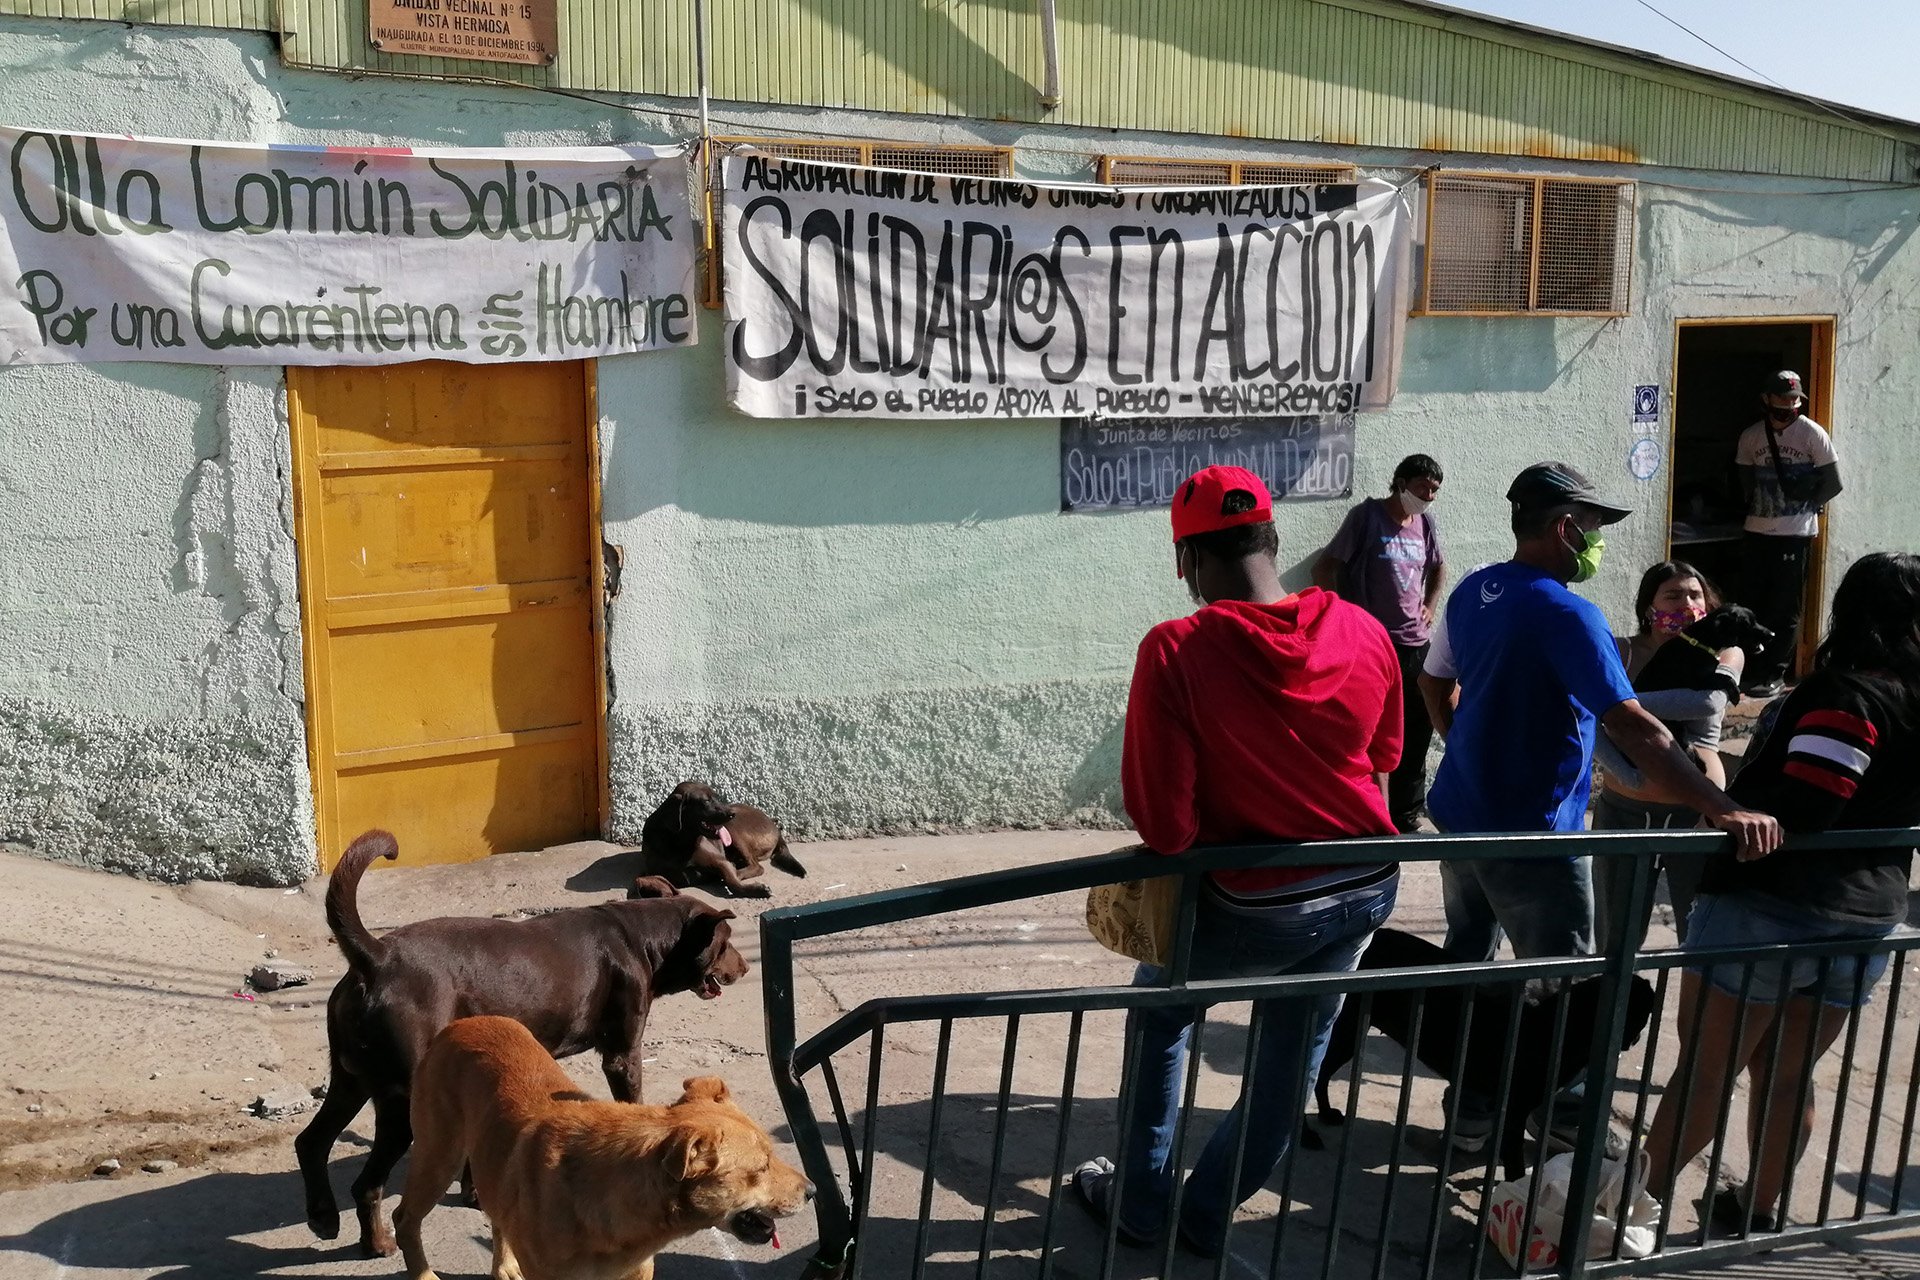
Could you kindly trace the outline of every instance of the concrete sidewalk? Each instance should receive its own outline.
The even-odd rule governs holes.
[[[0,1007],[0,1180],[0,1268],[4,1280],[68,1277],[386,1276],[400,1273],[397,1259],[359,1260],[351,1240],[319,1243],[306,1231],[290,1142],[306,1118],[267,1122],[242,1113],[259,1093],[298,1095],[324,1080],[324,995],[345,966],[326,935],[317,882],[291,892],[220,885],[158,886],[0,853]],[[1028,1020],[1009,1060],[1001,1024],[957,1025],[938,1133],[930,1129],[935,1027],[892,1027],[884,1045],[875,1122],[874,1204],[864,1274],[891,1279],[908,1273],[929,1157],[935,1160],[927,1275],[976,1273],[1003,1073],[1011,1060],[1004,1163],[993,1198],[995,1275],[1036,1273],[1055,1164],[1112,1152],[1121,1027],[1113,1015],[1088,1016],[1065,1149],[1057,1148],[1066,1018]],[[802,1037],[876,995],[1124,983],[1132,966],[1089,941],[1077,897],[1013,904],[802,945],[796,995]],[[1383,1166],[1400,1076],[1400,1059],[1376,1036],[1363,1059],[1367,1078],[1341,1194],[1338,1275],[1370,1276],[1382,1248],[1388,1275],[1419,1274],[1434,1176],[1439,1081],[1415,1078],[1405,1166],[1394,1180]],[[586,843],[455,867],[382,870],[362,885],[362,911],[375,929],[437,914],[492,915],[619,898],[635,870],[631,853]],[[1102,851],[1125,842],[1120,832],[1045,832],[819,843],[796,850],[812,874],[803,882],[773,874],[774,899],[728,903],[747,923],[736,936],[756,962],[758,910]],[[757,971],[715,1003],[673,997],[657,1006],[649,1034],[648,1097],[672,1097],[684,1075],[719,1073],[777,1138],[787,1137],[766,1067]],[[712,1280],[749,1274],[797,1278],[812,1252],[813,1221],[789,1223],[780,1254],[705,1232],[661,1258],[661,1280]],[[1920,1276],[1920,1255],[1901,1242],[1797,1249],[1729,1269],[1756,1275]],[[1287,1271],[1318,1263],[1337,1173],[1336,1149],[1300,1158]],[[1202,1038],[1199,1103],[1204,1125],[1231,1103],[1245,1039],[1245,1008],[1222,1007]],[[447,1204],[428,1221],[429,1254],[446,1278],[486,1274],[486,1227],[477,1212]],[[1099,1238],[1088,1216],[1063,1198],[1049,1245],[1060,1277],[1096,1275]],[[1243,1211],[1228,1275],[1266,1275],[1278,1197],[1269,1189]],[[1462,1274],[1478,1183],[1463,1174],[1448,1182],[1438,1275]],[[1408,867],[1394,924],[1429,935],[1441,929],[1437,876],[1430,867]],[[242,977],[268,950],[317,970],[313,985],[236,1000]],[[839,1081],[860,1138],[868,1085],[864,1042],[841,1055]],[[1886,1096],[1904,1100],[1917,1002],[1904,999]],[[335,1151],[334,1183],[342,1197],[371,1131],[368,1112]],[[1858,1116],[1877,1082],[1864,1037],[1848,1092]],[[1157,1274],[1159,1254],[1122,1250],[1115,1275]],[[585,1089],[605,1094],[594,1058],[568,1064]],[[818,1079],[812,1091],[836,1153],[840,1139]],[[1831,1060],[1823,1074],[1823,1124],[1837,1084]],[[1213,1274],[1210,1266],[1182,1257],[1177,1274]],[[113,1177],[88,1176],[107,1157],[123,1164]],[[1890,1132],[1875,1170],[1883,1172],[1900,1135]],[[176,1161],[178,1171],[141,1173],[152,1159]],[[1381,1231],[1388,1185],[1398,1206]],[[1673,1049],[1669,1025],[1656,1081]]]

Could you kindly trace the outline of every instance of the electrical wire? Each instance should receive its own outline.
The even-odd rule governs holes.
[[[1634,0],[1644,9],[1660,18],[1721,56],[1784,93],[1827,112],[1856,127],[1869,131],[1894,142],[1907,141],[1863,119],[1858,118],[1821,99],[1791,88],[1778,80],[1741,59],[1657,7],[1648,0]]]

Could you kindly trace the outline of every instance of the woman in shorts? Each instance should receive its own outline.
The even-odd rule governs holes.
[[[1780,705],[1778,716],[1752,747],[1730,793],[1739,803],[1775,814],[1789,832],[1908,827],[1920,822],[1920,555],[1876,552],[1853,564],[1834,595],[1830,632],[1818,651],[1814,672]],[[1781,1229],[1776,1207],[1794,1162],[1813,1136],[1814,1102],[1802,1082],[1888,967],[1886,951],[1755,964],[1696,965],[1684,972],[1679,1027],[1683,1058],[1663,1093],[1648,1138],[1651,1193],[1669,1199],[1678,1173],[1713,1140],[1732,1076],[1744,1070],[1749,1079],[1749,1183],[1712,1194],[1711,1221],[1724,1231]],[[1878,943],[1906,920],[1911,846],[1800,854],[1789,847],[1761,859],[1741,863],[1730,853],[1713,856],[1705,870],[1685,945],[1687,951],[1843,940]],[[1774,1058],[1775,1026],[1783,1020],[1778,1058]],[[1686,1061],[1688,1047],[1698,1045],[1697,1064]],[[1764,1109],[1766,1132],[1755,1132]]]

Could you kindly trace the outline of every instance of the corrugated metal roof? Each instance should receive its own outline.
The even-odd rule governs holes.
[[[712,95],[718,99],[1421,150],[1637,162],[1679,167],[1876,181],[1910,180],[1920,127],[1858,113],[1852,122],[1790,96],[1629,51],[1409,0],[1058,0],[1064,101],[1055,112],[1041,111],[1042,37],[1034,0],[710,0]],[[566,89],[690,96],[695,92],[691,0],[562,0],[559,60],[547,69],[388,55],[369,48],[366,0],[283,0],[283,55],[293,65],[495,80]],[[268,0],[152,0],[0,0],[0,12],[259,27]]]

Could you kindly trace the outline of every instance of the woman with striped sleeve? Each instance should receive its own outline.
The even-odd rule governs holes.
[[[1834,595],[1830,632],[1818,651],[1814,671],[1778,709],[1778,716],[1749,749],[1748,762],[1729,791],[1737,802],[1776,815],[1789,833],[1842,829],[1901,828],[1920,824],[1920,555],[1876,552],[1853,564]],[[1648,1137],[1651,1193],[1666,1200],[1680,1171],[1712,1141],[1732,1073],[1748,1074],[1749,1184],[1709,1191],[1715,1231],[1779,1230],[1777,1203],[1795,1160],[1813,1136],[1813,1090],[1799,1109],[1802,1081],[1888,967],[1882,953],[1759,963],[1748,980],[1743,964],[1691,966],[1683,975],[1679,1030],[1683,1058],[1664,1092]],[[1708,864],[1690,919],[1685,950],[1858,939],[1878,942],[1906,920],[1912,849],[1898,848],[1797,855],[1789,849],[1750,862],[1719,854]],[[1683,1059],[1694,1043],[1702,1047],[1697,1067]],[[1777,1059],[1773,1054],[1776,1021],[1785,1020]]]

